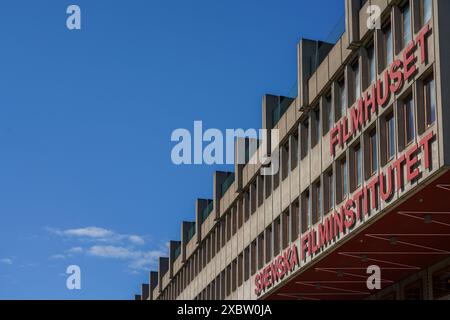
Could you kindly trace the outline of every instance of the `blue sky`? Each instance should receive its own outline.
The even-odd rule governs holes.
[[[192,129],[194,120],[202,120],[205,128],[259,128],[261,124],[261,100],[264,93],[287,95],[296,82],[296,45],[301,37],[325,40],[333,40],[332,30],[342,17],[344,1],[328,0],[216,0],[118,0],[114,1],[100,0],[3,0],[0,4],[0,244],[0,299],[128,299],[139,290],[139,284],[148,280],[148,268],[155,268],[156,257],[165,252],[168,239],[180,239],[180,221],[193,219],[195,198],[211,198],[213,171],[222,168],[203,165],[175,166],[171,160],[171,132],[178,128]],[[82,31],[69,31],[66,27],[66,8],[71,4],[80,5],[82,12]],[[67,290],[65,269],[72,264],[80,265],[82,274],[82,290]]]

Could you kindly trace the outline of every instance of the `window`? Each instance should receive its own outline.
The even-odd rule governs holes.
[[[221,247],[223,248],[226,242],[226,220],[225,218],[221,220],[221,239],[222,237],[221,242]]]
[[[216,282],[217,281],[213,280],[210,286],[210,299],[212,300],[216,300]]]
[[[314,119],[313,126],[311,136],[311,147],[315,147],[318,143],[320,136],[320,108],[318,107],[316,107],[313,112],[313,121]]]
[[[258,207],[259,207],[263,204],[264,196],[264,177],[259,175],[256,179],[257,187],[257,199]]]
[[[274,257],[278,255],[280,251],[281,233],[281,219],[279,218],[275,220],[273,226],[273,255]]]
[[[237,219],[237,209],[235,205],[232,209],[232,235],[234,236],[236,234],[237,230],[237,224],[238,226]]]
[[[257,205],[257,198],[256,194],[257,190],[256,185],[256,181],[255,181],[250,184],[250,214],[252,215],[255,213]]]
[[[250,247],[247,247],[244,251],[244,281],[246,281],[249,279],[250,275]]]
[[[354,88],[353,97],[353,102],[356,102],[361,96],[361,78],[359,65],[359,61],[358,60],[352,65],[353,79],[354,83],[353,84],[353,90]]]
[[[228,297],[231,293],[231,263],[226,269],[226,296]]]
[[[390,22],[388,25],[383,28],[384,48],[384,67],[386,68],[390,66],[393,62],[393,58],[394,54],[393,49],[393,45],[392,30]]]
[[[264,261],[264,233],[262,233],[258,238],[258,269],[260,269],[263,267]]]
[[[319,220],[322,214],[322,199],[321,188],[321,184],[320,179],[318,182],[314,183],[313,188],[313,198],[314,204],[312,209],[311,216],[312,225],[316,224]]]
[[[265,196],[266,200],[271,194],[272,192],[272,175],[266,175],[264,176],[265,184]]]
[[[377,172],[378,168],[378,162],[377,141],[377,132],[376,127],[369,132],[368,137],[368,154],[369,152],[368,161],[368,169],[369,177],[373,175]]]
[[[345,84],[345,80],[344,78],[338,82],[338,91],[339,105],[337,110],[335,111],[338,113],[338,117],[336,120],[346,115],[347,101],[347,96]]]
[[[231,266],[231,288],[233,293],[236,289],[236,287],[237,281],[236,283],[237,277],[237,273],[238,263],[236,258],[232,263]]]
[[[361,176],[362,168],[362,161],[361,146],[359,143],[354,147],[353,148],[353,157],[352,170],[353,168],[352,175],[352,180],[353,184],[352,187],[352,191],[356,190],[356,188],[362,184],[362,174]]]
[[[238,229],[240,229],[242,227],[243,223],[243,201],[241,198],[237,203],[237,211],[238,209],[237,216],[237,220],[238,218],[237,225]]]
[[[292,135],[291,140],[291,152],[290,165],[291,171],[295,169],[298,165],[298,131],[297,131]]]
[[[324,214],[330,212],[334,205],[334,184],[333,173],[333,169],[330,169],[324,176]]]
[[[290,170],[289,165],[289,142],[286,142],[281,148],[281,166],[282,174],[281,174],[283,182],[286,179],[288,175]]]
[[[272,177],[273,177],[273,189],[275,190],[279,187],[280,181],[280,170],[281,172],[280,168],[278,169]]]
[[[208,264],[210,262],[211,258],[211,240],[209,236],[207,239],[206,237],[206,244],[207,248],[206,257],[206,264]]]
[[[432,0],[420,0],[419,3],[420,7],[421,25],[422,26],[423,26],[431,20],[432,14]]]
[[[403,143],[402,147],[405,147],[414,140],[415,136],[415,131],[414,104],[412,95],[410,95],[402,101],[400,105],[401,109],[399,113],[401,116],[400,120],[401,120],[399,124],[402,126],[403,136]]]
[[[424,83],[424,100],[425,122],[425,128],[427,128],[433,124],[435,122],[436,118],[436,106],[435,83],[434,78],[435,77],[431,76]]]
[[[281,238],[282,236],[281,244],[283,249],[287,247],[289,244],[289,225],[290,217],[289,210],[286,210],[282,215],[281,228],[282,226],[281,233]]]
[[[221,247],[221,227],[220,229],[221,222],[219,221],[217,226],[216,229],[216,252],[218,253],[220,251]]]
[[[202,248],[202,268],[206,267],[207,261],[206,263],[207,257],[207,248],[205,243]]]
[[[334,111],[333,113],[331,94],[329,94],[324,98],[323,103],[323,135],[325,136],[331,129],[334,123]]]
[[[245,191],[243,197],[243,205],[244,217],[244,221],[247,222],[249,218],[250,214],[250,203],[249,205],[250,200],[250,196],[248,191]]]
[[[411,20],[411,12],[410,7],[409,0],[408,0],[405,5],[401,8],[402,31],[402,49],[404,48],[411,42],[412,38],[412,32],[411,27],[412,29]]]
[[[337,178],[337,185],[339,192],[339,194],[338,203],[342,202],[346,196],[348,191],[348,175],[347,162],[345,156],[339,163],[338,168],[339,166],[339,175]]]
[[[386,144],[386,155],[387,160],[386,163],[393,159],[395,155],[395,124],[393,112],[391,112],[386,116],[385,120]]]
[[[302,195],[302,204],[301,225],[301,229],[302,233],[304,233],[308,230],[311,219],[311,210],[310,195],[309,190],[306,190]]]
[[[243,254],[241,253],[238,258],[237,269],[237,286],[239,287],[242,285],[243,281]]]
[[[266,229],[265,234],[265,262],[268,263],[272,257],[272,235],[273,237],[272,230],[272,226],[270,226]]]
[[[231,228],[232,224],[231,214],[229,211],[226,215],[226,241],[229,241],[231,238]]]
[[[226,282],[225,271],[223,271],[221,275],[221,298],[218,300],[224,300],[226,296],[225,293],[226,295]]]
[[[217,228],[213,230],[210,237],[211,241],[211,258],[214,258],[216,254],[216,238]]]
[[[220,288],[221,290],[220,281],[220,273],[216,278],[214,282],[215,292],[215,300],[220,300]]]
[[[405,287],[404,292],[404,299],[407,300],[423,300],[423,287],[422,280],[419,280]]]
[[[433,275],[432,283],[433,287],[433,298],[435,299],[439,299],[446,296],[450,295],[450,267],[446,267],[448,268],[436,272]]]
[[[301,129],[301,157],[302,161],[307,155],[309,150],[309,118],[307,118],[302,122]]]
[[[370,86],[370,84],[374,83],[376,79],[376,66],[375,53],[373,44],[367,48],[368,67],[367,74],[368,72],[368,77],[367,77],[369,84],[368,82],[368,86]]]
[[[299,216],[300,212],[299,207],[299,201],[297,201],[292,205],[291,220],[291,242],[293,242],[296,240],[297,240],[299,233]]]
[[[253,241],[251,245],[251,264],[250,262],[251,275],[253,275],[256,273],[257,267],[256,269],[257,263],[257,242],[255,241]]]

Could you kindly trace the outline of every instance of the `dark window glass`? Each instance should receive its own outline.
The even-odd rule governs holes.
[[[425,80],[424,89],[424,100],[426,124],[427,127],[431,125],[435,122],[436,118],[436,103],[435,86],[435,82],[433,77],[430,77],[426,82]]]
[[[376,173],[378,169],[378,163],[377,142],[377,133],[376,129],[374,129],[370,131],[369,136],[369,154],[370,152],[369,161],[369,166],[370,174],[372,175]]]
[[[360,144],[359,144],[354,147],[353,152],[354,156],[353,161],[353,175],[354,189],[362,184],[362,173],[361,175],[362,169],[362,159],[361,148]]]
[[[386,144],[387,152],[387,159],[388,161],[395,157],[395,123],[393,113],[390,113],[386,118],[386,130],[387,146]]]
[[[446,296],[450,295],[450,267],[445,268],[447,269],[441,270],[433,274],[433,295],[434,299],[439,299]]]
[[[328,213],[333,207],[334,205],[334,191],[333,174],[333,170],[329,170],[325,175],[324,190],[324,214]]]
[[[411,13],[409,1],[407,1],[405,5],[401,8],[402,28],[402,48],[406,47],[411,41],[412,40]]]
[[[369,85],[375,82],[376,78],[376,64],[374,46],[372,45],[370,46],[369,46],[367,50],[368,62],[368,75]]]
[[[315,108],[313,114],[314,122],[314,126],[312,132],[311,143],[312,147],[316,146],[319,140],[320,136],[320,108]]]
[[[353,101],[356,102],[361,96],[361,76],[360,72],[359,63],[357,60],[353,65],[352,67],[353,73],[353,81],[354,79],[353,88],[354,89],[353,96]]]
[[[324,100],[324,107],[323,128],[323,135],[325,136],[331,129],[334,123],[334,114],[333,110],[332,105],[331,95],[327,95]]]
[[[394,55],[393,46],[393,41],[391,24],[390,23],[383,29],[384,43],[384,63],[385,63],[384,67],[386,68],[390,66],[392,64]]]
[[[412,284],[405,287],[404,292],[404,299],[407,300],[423,300],[423,287],[422,280],[418,280],[420,281],[415,282]]]
[[[414,140],[415,136],[415,131],[414,108],[414,104],[413,99],[411,94],[410,96],[403,101],[403,114],[404,132],[405,138],[404,143],[405,141],[405,146],[407,145]]]
[[[345,158],[340,162],[341,176],[341,192],[342,192],[341,196],[341,200],[343,200],[347,194],[348,192],[348,172],[346,159]]]
[[[310,144],[309,133],[309,120],[307,117],[302,123],[302,130],[301,135],[302,133],[301,140],[301,159],[305,158],[307,156],[309,149]]]

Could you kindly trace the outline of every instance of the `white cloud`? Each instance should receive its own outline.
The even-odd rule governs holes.
[[[74,247],[65,251],[64,254],[54,254],[49,257],[49,259],[54,260],[61,260],[72,257],[76,254],[79,254],[83,252],[83,248],[81,247]]]
[[[141,245],[145,244],[145,240],[143,236],[135,235],[131,234],[120,234],[108,229],[94,226],[89,226],[91,227],[77,228],[63,230],[47,228],[49,232],[64,237],[81,240],[96,241],[107,243],[120,243],[126,241],[136,245]]]
[[[12,259],[8,258],[2,258],[1,260],[0,258],[0,263],[6,264],[8,265],[12,265],[13,263]]]
[[[133,259],[128,266],[131,269],[135,271],[139,270],[140,271],[149,271],[151,266],[156,266],[159,257],[167,255],[165,254],[167,253],[162,251],[156,250],[152,250],[154,251],[142,252],[141,251],[141,255],[137,258]]]
[[[159,250],[146,251],[134,250],[129,248],[114,246],[105,246],[97,245],[93,246],[87,251],[89,255],[97,257],[106,258],[116,259],[129,260],[128,266],[131,270],[138,271],[150,270],[150,266],[154,266],[157,262],[160,256],[164,256],[166,252]]]
[[[145,240],[140,236],[134,235],[130,235],[129,238],[130,241],[135,244],[139,245],[143,245],[145,244]]]
[[[72,257],[77,254],[84,254],[91,257],[121,260],[126,262],[129,270],[132,272],[149,271],[150,267],[155,267],[160,256],[166,256],[168,251],[167,244],[158,246],[158,249],[148,251],[136,248],[139,246],[140,248],[146,244],[146,237],[133,234],[121,234],[105,228],[92,226],[81,228],[73,228],[64,230],[48,228],[48,231],[67,240],[77,241],[82,244],[90,243],[89,247],[79,246],[75,246],[65,251],[61,254],[56,254],[50,257],[52,259],[62,259]]]
[[[105,246],[97,245],[90,248],[89,247],[88,253],[89,255],[106,258],[117,258],[121,259],[132,258],[134,255],[134,253],[128,249],[123,247],[109,246]]]
[[[113,231],[102,228],[96,227],[88,227],[84,228],[70,229],[62,231],[62,235],[77,237],[99,238],[106,238],[110,237],[114,235]]]
[[[67,250],[67,253],[72,254],[81,253],[83,252],[83,248],[81,247],[74,247],[72,248]]]

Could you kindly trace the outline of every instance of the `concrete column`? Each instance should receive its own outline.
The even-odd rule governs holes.
[[[164,276],[168,271],[169,267],[169,258],[165,257],[159,257],[158,277],[159,277],[158,281],[159,285],[159,292],[161,293],[163,288],[162,287],[162,280]]]
[[[184,221],[182,222],[181,233],[181,243],[182,247],[181,250],[182,262],[184,263],[186,260],[186,246],[188,242],[188,234],[189,230],[195,222],[190,222]]]
[[[235,177],[236,189],[238,192],[242,191],[243,185],[243,172],[242,172],[244,167],[245,157],[246,140],[245,138],[241,138],[237,137],[235,141]]]
[[[216,216],[216,220],[220,218],[220,202],[222,190],[221,189],[222,184],[226,179],[230,173],[226,172],[217,171],[214,173],[213,186],[213,194],[214,208]]]
[[[173,277],[173,265],[176,259],[175,254],[176,249],[180,246],[181,246],[181,241],[175,241],[171,240],[169,243],[169,257],[170,261],[169,266],[170,279],[174,278]]]
[[[142,284],[141,289],[141,294],[142,300],[148,300],[150,294],[149,289],[149,284]]]
[[[205,210],[211,200],[203,199],[197,199],[195,204],[196,218],[196,239],[197,243],[200,243],[202,239],[201,228],[201,227],[203,223],[204,222],[202,216],[204,208]]]
[[[149,296],[150,300],[154,300],[153,293],[154,290],[158,284],[158,272],[152,271],[151,271],[149,275]]]

